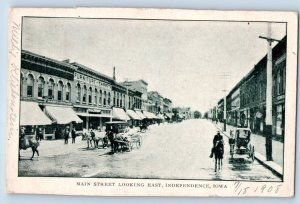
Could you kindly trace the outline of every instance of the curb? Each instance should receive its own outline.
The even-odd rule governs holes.
[[[255,152],[255,156],[254,157],[258,162],[259,163],[269,170],[277,176],[283,179],[283,172],[282,167],[274,162],[270,161],[266,161],[266,158],[264,156],[257,152]],[[215,126],[220,132],[221,133],[228,138],[229,138],[229,134],[226,132],[225,132],[219,127],[215,124],[214,124]]]

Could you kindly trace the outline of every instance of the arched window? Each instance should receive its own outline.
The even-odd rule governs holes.
[[[48,97],[51,99],[55,98],[54,97],[54,80],[52,79],[50,79],[48,85]]]
[[[75,89],[77,89],[77,93],[76,102],[80,102],[81,100],[81,88],[80,84],[77,84],[77,88]]]
[[[41,99],[44,95],[44,87],[45,83],[44,78],[40,76],[38,80],[38,97],[41,97]]]
[[[62,101],[63,99],[63,85],[62,81],[59,81],[58,84],[57,99],[58,101]]]
[[[103,105],[106,106],[107,95],[105,90],[104,92],[104,98]]]
[[[89,94],[88,96],[89,104],[93,103],[92,102],[92,87],[89,88]]]
[[[84,104],[85,103],[87,102],[87,88],[84,84],[83,91],[83,100],[82,98]]]
[[[33,75],[29,74],[27,78],[27,97],[33,97],[33,93],[34,81]]]
[[[102,105],[102,90],[100,90],[99,103],[99,105]]]
[[[107,101],[108,105],[109,106],[111,102],[111,95],[109,91],[108,94],[108,103]]]
[[[98,91],[99,90],[95,89],[95,93],[94,104],[97,105],[98,99]]]
[[[66,101],[70,101],[70,99],[71,87],[70,83],[67,83],[66,90]]]
[[[122,94],[120,94],[120,106],[121,108],[123,104],[121,103],[123,103],[122,98]]]

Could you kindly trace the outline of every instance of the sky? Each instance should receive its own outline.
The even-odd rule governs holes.
[[[212,107],[242,79],[267,53],[267,42],[258,36],[267,36],[267,22],[235,22],[213,21],[178,21],[144,20],[102,19],[56,18],[31,18],[27,17],[23,19],[22,48],[26,50],[58,60],[70,59],[71,62],[77,62],[112,77],[113,67],[116,67],[116,78],[118,82],[143,79],[148,83],[148,91],[157,91],[163,96],[173,100],[173,106],[190,107],[203,113]],[[286,25],[282,23],[272,23],[272,38],[280,40],[286,35]]]

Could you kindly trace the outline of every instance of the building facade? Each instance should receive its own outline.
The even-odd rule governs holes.
[[[142,109],[142,93],[136,90],[128,89],[115,81],[115,77],[111,78],[76,62],[70,63],[69,60],[59,61],[43,56],[24,50],[22,50],[20,88],[21,106],[21,111],[26,109],[25,105],[29,108],[28,103],[22,103],[23,101],[30,102],[30,106],[35,105],[36,108],[41,110],[40,114],[44,114],[52,120],[52,124],[42,125],[44,138],[54,139],[62,138],[62,132],[66,126],[75,127],[79,129],[85,128],[102,129],[106,121],[114,120],[127,120],[127,118],[121,117],[118,113],[123,112],[125,115],[126,109]],[[27,131],[33,134],[38,126],[33,124],[25,124]],[[21,116],[23,119],[29,115],[27,110],[25,117]],[[38,120],[35,124],[40,124]]]

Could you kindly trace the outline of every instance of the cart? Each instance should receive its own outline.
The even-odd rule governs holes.
[[[255,148],[253,144],[251,142],[251,130],[248,128],[237,128],[236,130],[232,131],[231,130],[229,141],[230,148],[230,152],[231,158],[234,158],[235,155],[247,155],[249,159],[253,162],[255,157]]]

